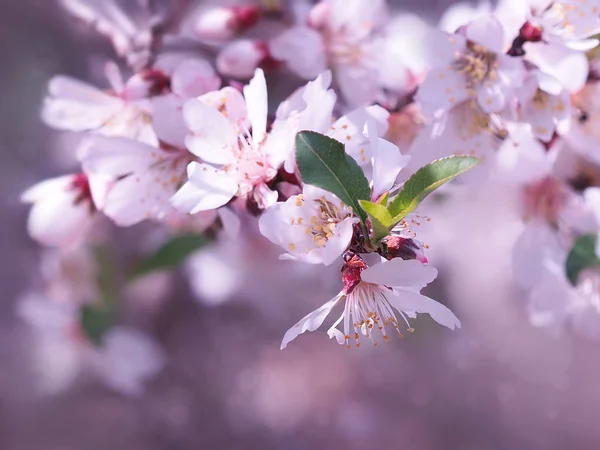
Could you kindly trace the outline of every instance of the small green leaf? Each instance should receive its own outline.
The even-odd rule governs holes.
[[[202,235],[189,233],[174,236],[166,242],[154,253],[140,261],[134,268],[132,272],[133,277],[144,275],[157,270],[173,268],[184,262],[191,254],[207,245],[210,242],[208,238]]]
[[[343,144],[336,140],[312,131],[301,131],[296,136],[296,158],[299,170],[304,182],[318,187],[333,193],[342,201],[352,208],[364,223],[366,219],[366,214],[359,205],[359,200],[369,200],[371,192],[368,181],[359,165],[345,152]]]
[[[432,192],[448,181],[463,173],[477,165],[481,161],[477,158],[468,156],[452,156],[434,161],[424,166],[411,176],[404,184],[403,188],[393,200],[388,207],[390,214],[396,223],[403,219],[408,214],[415,210],[420,203]]]
[[[385,206],[380,204],[371,202],[367,200],[360,200],[360,205],[367,213],[372,225],[373,233],[372,238],[374,242],[372,243],[376,244],[389,234],[389,231],[392,227],[392,218]]]
[[[377,201],[377,204],[382,205],[387,207],[388,202],[389,198],[389,192],[387,192],[381,196]]]
[[[117,314],[115,308],[110,305],[102,304],[98,304],[94,305],[85,305],[80,310],[80,324],[84,332],[91,342],[97,345],[101,345],[103,337],[107,331],[115,325],[117,318]]]
[[[600,266],[600,259],[596,256],[595,249],[597,237],[595,234],[588,234],[579,237],[575,242],[569,253],[566,262],[566,274],[571,283],[575,286],[579,275],[585,268],[596,266]]]

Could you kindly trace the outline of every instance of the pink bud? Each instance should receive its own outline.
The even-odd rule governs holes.
[[[525,42],[537,42],[541,41],[542,37],[542,32],[540,27],[534,25],[529,22],[527,22],[521,27],[519,35]]]
[[[394,235],[385,238],[383,242],[385,246],[378,252],[385,258],[389,260],[396,258],[401,258],[405,260],[411,260],[416,259],[423,263],[427,263],[428,261],[424,253],[423,246],[419,242],[412,239]]]
[[[193,28],[194,33],[201,39],[220,41],[230,39],[236,34],[236,15],[232,8],[216,8],[207,11],[200,15]]]
[[[221,41],[233,38],[235,35],[247,30],[255,25],[260,18],[261,14],[260,6],[254,5],[249,5],[247,6],[241,6],[223,7],[211,9],[203,13],[196,22],[194,28],[194,33],[199,37],[206,40]]]

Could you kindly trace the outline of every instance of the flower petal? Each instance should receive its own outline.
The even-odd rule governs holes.
[[[344,296],[340,293],[322,306],[316,310],[310,313],[289,329],[285,334],[280,347],[282,350],[286,347],[288,343],[295,339],[299,335],[307,331],[314,331],[320,327],[325,319],[336,305]]]
[[[209,163],[218,164],[226,164],[233,161],[232,147],[237,145],[237,134],[235,129],[231,122],[227,119],[216,109],[196,99],[191,99],[185,103],[183,109],[184,119],[188,127],[194,133],[186,139],[187,148],[193,153],[204,161]]]
[[[434,321],[452,330],[456,328],[461,328],[461,324],[459,320],[450,309],[438,302],[421,294],[401,289],[397,290],[393,289],[393,295],[387,297],[392,306],[401,311],[403,311],[429,314]]]
[[[217,208],[226,204],[236,194],[238,187],[236,182],[226,173],[218,170],[209,165],[193,162],[188,165],[188,176],[189,180],[179,189],[171,199],[171,204],[177,209],[181,211],[193,214],[198,212]]]
[[[259,144],[263,139],[266,133],[267,113],[268,106],[267,99],[267,91],[266,80],[262,69],[256,69],[254,77],[243,90],[250,123],[252,127],[252,134],[255,145]]]
[[[431,266],[425,265],[417,260],[404,260],[397,258],[392,260],[383,262],[370,267],[365,270],[361,273],[361,279],[365,282],[382,285],[390,287],[409,288],[421,288],[425,286],[435,279],[437,275],[437,269]]]

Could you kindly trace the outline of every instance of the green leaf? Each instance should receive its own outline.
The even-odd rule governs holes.
[[[389,234],[390,229],[393,227],[392,222],[392,218],[385,206],[381,204],[371,202],[367,200],[360,200],[360,205],[367,213],[372,225],[373,233],[372,238],[374,242],[372,243],[376,244]]]
[[[116,310],[112,305],[102,304],[98,304],[96,305],[85,305],[80,310],[80,324],[84,332],[91,342],[97,345],[100,345],[106,332],[115,325],[117,318],[117,314]]]
[[[420,203],[432,192],[448,181],[476,166],[480,162],[479,158],[467,156],[452,156],[434,161],[421,168],[406,181],[402,189],[389,205],[388,210],[396,223],[403,219],[408,214],[415,210]]]
[[[595,266],[600,266],[600,259],[596,256],[595,249],[597,237],[595,234],[588,234],[579,237],[575,242],[569,253],[566,262],[566,274],[571,283],[575,286],[579,275],[584,269]]]
[[[193,253],[207,245],[210,241],[207,237],[198,234],[189,233],[174,236],[166,242],[154,253],[139,262],[134,268],[132,272],[133,277],[147,274],[154,271],[173,268],[181,264]]]
[[[367,216],[359,204],[359,200],[369,200],[371,192],[368,181],[360,167],[353,158],[346,154],[343,144],[336,140],[312,131],[301,131],[296,136],[296,158],[298,167],[303,180],[307,184],[313,185],[333,193],[342,201],[353,209],[364,223]]]
[[[381,196],[377,201],[377,204],[379,204],[387,207],[388,202],[389,198],[389,192],[387,192]]]

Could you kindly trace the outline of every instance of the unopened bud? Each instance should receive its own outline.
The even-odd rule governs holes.
[[[542,31],[540,27],[534,25],[527,21],[520,29],[519,35],[524,42],[537,42],[541,41],[542,37]]]
[[[258,21],[261,15],[260,7],[256,5],[248,5],[246,6],[241,6],[223,7],[211,9],[201,14],[195,24],[193,31],[199,38],[214,41],[221,41],[231,39],[236,35],[254,26]]]
[[[412,239],[399,236],[389,236],[383,240],[383,245],[379,249],[380,255],[389,260],[396,258],[401,258],[405,260],[411,260],[416,259],[426,264],[428,261],[424,253],[423,246],[418,242]]]

